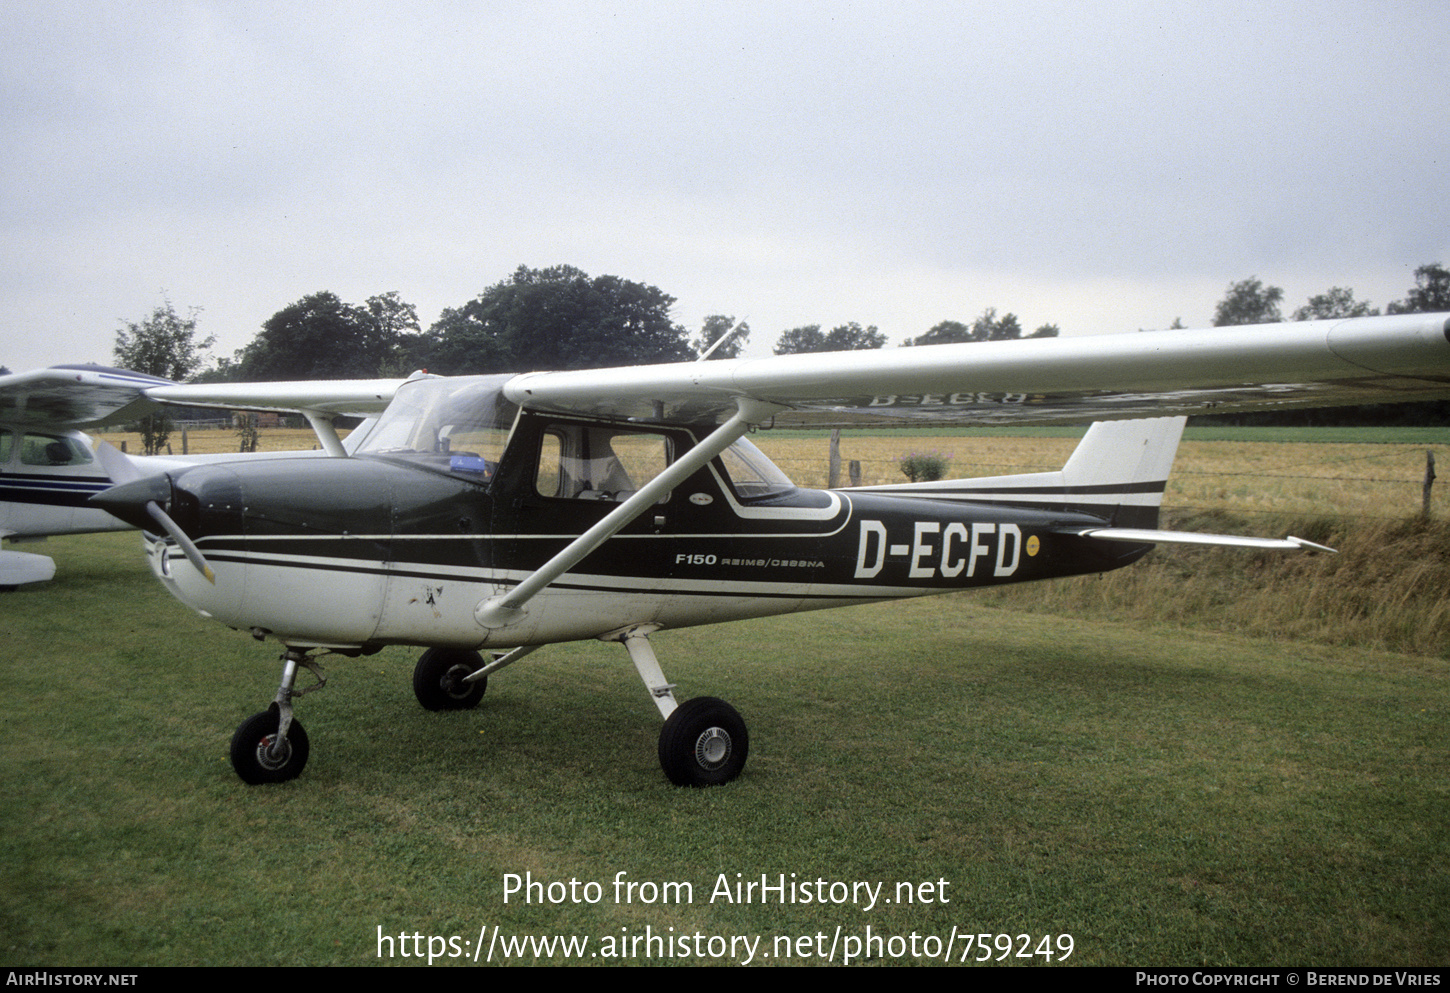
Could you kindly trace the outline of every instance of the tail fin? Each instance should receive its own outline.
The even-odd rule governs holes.
[[[921,498],[1005,504],[1047,510],[1077,511],[1097,516],[1115,527],[1156,528],[1166,481],[1187,419],[1182,417],[1093,422],[1061,471],[953,480],[866,488],[870,490]]]

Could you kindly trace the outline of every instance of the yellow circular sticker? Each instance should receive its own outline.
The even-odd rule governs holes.
[[[1029,556],[1034,556],[1038,553],[1040,546],[1039,538],[1035,535],[1030,535],[1026,542],[1026,551]]]

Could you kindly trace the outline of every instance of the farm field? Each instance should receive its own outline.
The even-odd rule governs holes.
[[[1165,497],[1165,507],[1178,510],[1229,510],[1241,513],[1309,514],[1381,517],[1418,513],[1427,450],[1436,444],[1340,441],[1256,440],[1252,428],[1238,432],[1251,440],[1198,439],[1191,428],[1180,447]],[[967,436],[842,432],[841,459],[861,461],[863,485],[907,482],[897,460],[910,452],[937,451],[951,456],[951,478],[1057,470],[1071,453],[1081,433],[1054,436],[983,434]],[[799,432],[777,437],[763,431],[751,438],[800,485],[821,487],[828,483],[828,439]],[[1450,452],[1449,430],[1437,440],[1441,453]]]

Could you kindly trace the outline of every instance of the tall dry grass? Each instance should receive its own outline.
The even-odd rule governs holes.
[[[1337,554],[1253,552],[1239,549],[1160,545],[1140,563],[1113,573],[982,591],[982,603],[1014,608],[1235,632],[1257,637],[1292,639],[1446,657],[1450,655],[1450,604],[1444,592],[1450,588],[1450,522],[1409,518],[1401,520],[1280,517],[1252,520],[1221,513],[1167,513],[1163,524],[1174,529],[1237,533],[1260,532],[1297,535],[1337,548]]]
[[[164,455],[209,454],[239,451],[241,438],[236,430],[228,428],[189,429],[184,432],[178,428],[172,431]],[[265,428],[258,431],[258,451],[312,450],[319,447],[316,436],[310,428]],[[90,432],[92,436],[106,441],[130,454],[137,455],[145,451],[141,433],[112,430]],[[346,437],[347,431],[340,431],[341,436]]]

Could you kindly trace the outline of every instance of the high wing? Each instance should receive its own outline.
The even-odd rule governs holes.
[[[1270,325],[946,345],[523,375],[506,385],[508,399],[531,409],[604,417],[693,422],[722,421],[735,414],[739,397],[783,407],[775,425],[956,420],[980,423],[1056,423],[1272,408],[1311,407],[1450,396],[1450,314],[1416,314]]]
[[[230,410],[284,410],[302,413],[313,411],[331,416],[376,414],[385,409],[397,390],[407,379],[388,379],[285,382],[159,385],[147,391],[148,398],[176,405],[220,408]]]
[[[330,455],[344,458],[348,453],[333,424],[337,417],[349,415],[375,415],[386,409],[396,391],[407,379],[360,380],[176,385],[159,387],[148,391],[149,398],[167,403],[189,406],[214,407],[230,410],[279,410],[299,413],[307,418],[324,450]],[[413,378],[427,374],[415,373]]]
[[[504,387],[507,399],[530,409],[608,418],[699,423],[733,417],[742,398],[783,408],[774,419],[778,426],[925,421],[1043,424],[1273,408],[1315,407],[1450,396],[1450,315],[1446,314],[1415,314],[1299,323],[977,343],[523,374]],[[180,384],[97,366],[62,366],[30,373],[0,377],[0,422],[85,426],[130,420],[152,409],[152,402],[240,410],[285,410],[307,415],[315,426],[344,414],[381,413],[405,379],[213,384]]]
[[[41,426],[55,428],[85,428],[134,420],[156,410],[158,405],[145,397],[145,389],[173,384],[170,380],[145,374],[94,365],[62,365],[40,370],[0,376],[0,422],[21,426]]]
[[[89,364],[61,365],[24,373],[0,375],[0,422],[21,426],[35,425],[53,428],[88,428],[133,421],[157,410],[163,404],[242,410],[283,410],[304,413],[311,411],[330,417],[375,414],[383,411],[404,379],[313,381],[274,383],[184,384],[147,374]]]

